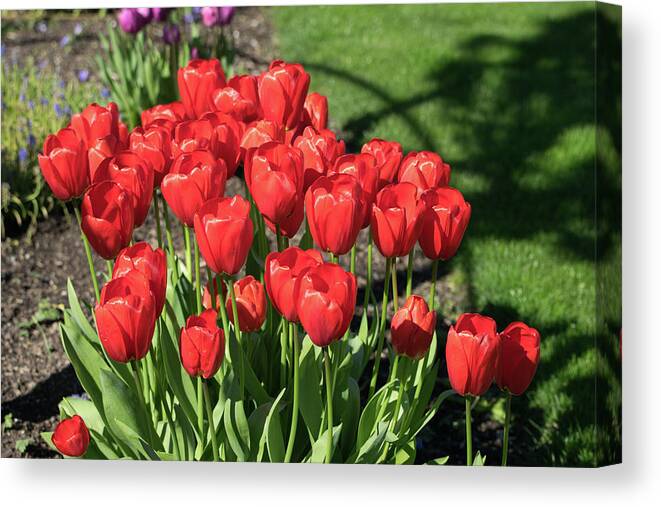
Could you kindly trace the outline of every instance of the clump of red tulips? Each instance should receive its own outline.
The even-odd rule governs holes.
[[[181,102],[157,105],[141,114],[142,124],[129,132],[115,104],[91,105],[72,118],[71,125],[47,138],[39,161],[45,179],[58,199],[73,201],[96,295],[91,316],[84,312],[71,282],[62,333],[63,345],[89,398],[65,398],[60,405],[62,420],[48,439],[64,456],[117,459],[379,463],[415,463],[417,436],[448,396],[455,393],[466,398],[467,462],[472,464],[471,405],[495,383],[506,393],[507,411],[502,460],[506,464],[511,398],[527,390],[539,360],[539,332],[515,321],[500,332],[491,317],[465,313],[449,328],[444,355],[451,388],[432,399],[441,366],[435,297],[439,261],[449,261],[458,251],[471,217],[471,205],[450,184],[450,167],[438,154],[426,151],[404,154],[400,143],[373,138],[357,153],[346,153],[345,144],[328,127],[328,100],[309,90],[310,77],[301,65],[275,61],[261,76],[237,75],[228,81],[218,60],[193,60],[177,74]],[[412,293],[412,269],[416,246],[432,262],[429,298]],[[374,297],[373,244],[386,260],[382,302]],[[368,228],[366,284],[355,270],[360,231]],[[152,208],[157,245],[133,241],[134,230],[147,222]],[[398,259],[408,256],[406,301],[400,306],[396,275]],[[243,179],[242,192],[227,196],[229,178]],[[183,229],[183,256],[172,240],[175,226]],[[108,274],[96,273],[93,254],[107,260]],[[385,340],[391,302],[390,340]],[[359,279],[364,296],[358,301]]]

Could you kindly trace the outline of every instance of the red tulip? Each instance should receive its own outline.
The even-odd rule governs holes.
[[[443,162],[442,158],[438,154],[427,151],[409,153],[403,160],[400,167],[398,177],[398,182],[410,182],[414,184],[422,191],[430,188],[445,187],[449,185],[451,169],[449,165]]]
[[[224,273],[232,275],[238,272],[245,262],[253,240],[253,226],[250,216],[250,203],[239,195],[233,197],[217,198],[208,201],[199,209],[194,218],[194,225],[196,237],[201,253],[207,264],[215,273]]]
[[[122,144],[115,136],[110,135],[96,140],[93,145],[88,149],[87,154],[90,181],[94,181],[98,167],[108,159],[113,157],[119,152],[123,151],[126,148]]]
[[[225,299],[227,290],[225,284],[221,283],[219,288],[216,277],[213,278],[213,289],[211,283],[207,283],[204,288],[202,298],[202,304],[203,308],[208,309],[220,310],[220,306]],[[215,307],[212,303],[212,297],[215,301]]]
[[[527,390],[536,371],[540,356],[540,335],[538,331],[521,322],[513,322],[500,334],[501,342],[499,365],[496,374],[496,381],[500,388],[509,390],[514,395],[520,395]]]
[[[334,165],[336,160],[345,153],[345,143],[341,140],[338,141],[334,133],[329,130],[324,130],[317,132],[313,127],[306,127],[302,135],[297,137],[294,142],[294,146],[300,149],[303,155],[304,177],[303,189],[307,190],[317,178],[326,174]]]
[[[461,193],[455,189],[446,187],[431,189],[423,193],[422,198],[426,205],[426,209],[422,221],[422,231],[419,239],[419,243],[425,255],[429,258],[435,260],[439,259],[448,260],[455,255],[460,245],[471,216],[471,206],[464,199]]]
[[[87,154],[83,142],[79,140],[74,130],[70,128],[65,128],[52,135],[47,136],[43,146],[43,154],[39,154],[38,159],[42,174],[56,198],[65,201],[83,194],[90,183],[87,161]]]
[[[436,311],[430,311],[423,297],[411,295],[395,314],[391,322],[391,341],[396,354],[403,355],[415,360],[422,359],[429,349],[435,329],[436,319]]]
[[[70,127],[76,132],[79,139],[83,141],[86,149],[92,148],[97,140],[108,136],[112,136],[121,141],[124,141],[126,136],[126,128],[119,120],[119,114],[117,106],[114,102],[110,102],[107,106],[101,106],[95,103],[89,104],[81,113],[72,115]]]
[[[233,116],[239,120],[246,122],[250,122],[256,120],[260,115],[260,111],[257,87],[257,77],[250,75],[237,75],[230,79],[226,87],[214,90],[212,98],[216,110]]]
[[[83,197],[81,207],[82,221],[81,226],[84,233],[94,250],[103,258],[109,260],[114,258],[120,250],[128,245],[132,237],[134,222],[133,199],[130,193],[126,191],[118,184],[111,181],[105,181],[91,186]]]
[[[301,117],[305,100],[309,86],[310,78],[300,64],[290,64],[277,60],[272,62],[268,70],[259,77],[258,92],[260,104],[262,108],[264,118],[285,126],[288,130],[296,127]]]
[[[275,224],[279,224],[286,220],[295,210],[297,201],[303,198],[303,157],[301,151],[296,148],[276,143],[268,143],[246,154],[245,180],[257,207],[262,214]]]
[[[112,360],[124,363],[134,360],[142,359],[148,352],[153,336],[156,318],[155,309],[155,300],[148,281],[144,275],[136,270],[130,270],[123,275],[109,281],[102,289],[100,300],[94,309],[99,338],[107,354]]]
[[[280,229],[280,233],[290,239],[294,237],[298,232],[305,216],[304,211],[304,200],[299,198],[296,203],[293,213],[279,224]],[[268,218],[264,217],[264,221],[268,228],[275,234],[277,233],[277,228],[275,223],[271,222]]]
[[[130,134],[129,142],[130,150],[138,155],[149,167],[154,175],[154,187],[159,187],[163,178],[168,172],[172,160],[170,132],[164,127],[155,125],[145,129],[137,126]]]
[[[277,123],[266,120],[260,120],[249,125],[242,137],[240,145],[243,153],[245,154],[251,149],[258,148],[267,143],[271,142],[284,143],[285,137],[284,128]]]
[[[379,180],[377,186],[378,190],[391,183],[395,183],[403,155],[402,148],[400,143],[387,141],[377,138],[375,138],[362,146],[361,153],[368,153],[375,157],[377,169],[379,173]]]
[[[219,369],[223,361],[225,348],[225,338],[223,330],[217,326],[217,313],[211,309],[207,309],[198,316],[194,315],[187,318],[185,327],[181,329],[179,341],[181,362],[184,369],[192,376],[200,376],[206,379],[211,378]]]
[[[455,391],[463,396],[468,395],[479,396],[485,393],[493,381],[496,374],[500,344],[500,339],[496,329],[496,323],[491,318],[476,314],[467,313],[460,316],[455,325],[450,327],[448,334],[446,346],[446,361],[450,383]]]
[[[143,274],[147,280],[151,291],[155,300],[155,315],[159,316],[163,308],[166,296],[167,280],[167,261],[165,252],[161,248],[152,249],[148,243],[144,242],[139,242],[122,250],[116,258],[112,274],[113,278],[119,277],[124,275],[131,270],[136,270]]]
[[[213,110],[212,92],[218,88],[222,88],[226,85],[225,76],[221,64],[217,59],[202,60],[200,59],[195,59],[190,61],[186,67],[179,69],[177,78],[180,97],[189,119],[194,119],[198,118],[207,112]]]
[[[316,180],[308,190],[305,197],[305,206],[307,219],[313,239],[320,248],[339,256],[347,253],[355,243],[361,227],[365,213],[365,197],[358,181],[354,176],[347,174],[335,174],[331,176],[323,176]]]
[[[299,287],[300,277],[309,269],[320,265],[324,262],[321,253],[313,249],[303,250],[297,247],[290,247],[280,252],[271,252],[266,256],[264,279],[269,298],[276,310],[290,322],[298,322],[297,304],[299,299]]]
[[[383,188],[377,195],[376,201],[372,209],[371,228],[375,244],[384,257],[399,257],[408,255],[420,235],[423,214],[425,206],[419,195],[417,188],[412,183],[399,183],[389,185]]]
[[[154,174],[143,160],[136,154],[130,151],[123,151],[116,154],[113,158],[105,160],[97,169],[94,176],[93,184],[104,181],[112,181],[119,184],[123,188],[132,196],[134,211],[134,226],[137,227],[143,224],[147,216],[152,199],[153,183]]]
[[[197,150],[206,150],[212,153],[217,159],[217,140],[214,127],[210,120],[206,119],[195,119],[181,122],[176,126],[172,138],[172,155],[174,159],[183,153],[188,153]]]
[[[357,291],[356,280],[354,275],[345,271],[342,267],[334,263],[325,263],[315,267],[311,268],[302,275],[300,282],[297,310],[300,322],[314,344],[320,347],[324,347],[341,338],[348,329],[355,310]]]
[[[307,95],[304,104],[304,116],[306,117],[304,123],[313,126],[315,130],[320,131],[327,128],[328,114],[328,101],[326,97],[317,93],[311,93]]]
[[[63,455],[74,457],[79,457],[85,454],[89,445],[90,439],[89,431],[83,419],[78,415],[74,415],[73,417],[64,419],[58,423],[52,435],[51,440],[53,444]]]
[[[214,128],[214,133],[216,141],[216,155],[220,158],[224,160],[228,169],[228,178],[234,175],[239,164],[242,154],[240,146],[240,142],[243,136],[243,132],[245,128],[244,124],[231,116],[220,112],[212,112],[204,115],[203,118],[210,121]]]
[[[374,203],[377,191],[378,177],[378,172],[375,159],[372,155],[366,154],[347,154],[336,159],[334,166],[329,171],[329,175],[338,173],[343,174],[349,174],[355,176],[359,183],[363,191],[364,207],[365,213],[362,222],[362,228],[369,226],[371,215],[371,210]]]
[[[251,332],[259,330],[262,326],[265,320],[267,307],[264,286],[251,275],[249,275],[233,283],[234,287],[239,323],[239,327],[242,332]],[[228,297],[226,301],[226,310],[231,322],[234,323],[231,298]]]
[[[141,119],[142,127],[146,129],[152,126],[156,125],[164,127],[170,132],[174,131],[174,126],[186,118],[186,110],[182,102],[177,101],[172,103],[158,105],[146,110],[141,113]]]
[[[226,168],[224,162],[215,158],[209,151],[197,150],[192,152],[180,155],[173,163],[168,174],[163,179],[161,186],[163,196],[178,219],[188,227],[192,227],[195,213],[200,209],[203,204],[209,200],[223,195],[226,181]]]

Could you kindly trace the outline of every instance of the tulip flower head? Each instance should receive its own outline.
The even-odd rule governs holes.
[[[375,159],[379,177],[377,187],[378,191],[390,183],[395,183],[403,155],[401,144],[393,141],[386,141],[378,138],[374,138],[364,145],[361,149],[361,153],[371,154]]]
[[[297,310],[300,322],[314,344],[320,347],[325,347],[342,338],[349,326],[355,310],[357,289],[355,276],[351,273],[346,272],[342,267],[334,263],[325,263],[307,270],[301,277]]]
[[[245,262],[253,240],[253,224],[250,218],[250,203],[239,195],[233,197],[217,198],[209,200],[199,209],[194,218],[194,227],[201,254],[212,271],[219,274],[223,273],[231,275],[236,274],[241,268]]]
[[[310,81],[310,77],[305,71],[302,65],[286,63],[277,59],[271,63],[268,70],[260,76],[258,88],[259,100],[263,111],[264,119],[274,121],[285,126],[287,130],[295,129],[302,115],[304,103],[307,94]]]
[[[64,419],[58,423],[52,435],[51,440],[53,444],[63,455],[73,457],[79,457],[84,455],[89,445],[90,439],[89,431],[83,419],[78,415],[74,415],[73,417]]]
[[[349,174],[335,174],[331,176],[323,176],[315,181],[308,190],[305,197],[305,204],[306,214],[311,234],[316,244],[325,251],[329,251],[338,256],[346,254],[356,242],[365,214],[365,199],[363,191],[357,178]]]
[[[290,247],[280,252],[271,252],[266,256],[264,279],[269,298],[276,310],[290,322],[298,322],[297,303],[298,305],[300,278],[310,269],[324,263],[321,253],[314,249],[304,250],[297,247]]]
[[[98,139],[111,136],[119,140],[121,144],[125,145],[128,135],[128,133],[125,125],[119,121],[119,112],[117,106],[114,102],[110,102],[107,106],[102,106],[95,103],[90,104],[80,113],[73,115],[71,119],[71,127],[76,133],[79,139],[83,141],[86,149],[93,147]]]
[[[245,154],[252,149],[258,148],[270,142],[281,143],[285,143],[285,135],[284,128],[280,125],[274,122],[266,120],[262,120],[251,123],[246,129],[242,137],[240,145],[243,153]]]
[[[479,396],[487,391],[494,379],[497,371],[500,346],[500,338],[497,332],[495,321],[491,318],[476,314],[462,314],[455,324],[449,329],[446,345],[446,361],[450,382],[454,390],[462,396],[468,395]]]
[[[375,244],[384,257],[399,257],[408,255],[420,235],[425,206],[419,195],[418,189],[412,183],[398,183],[385,186],[378,194],[372,210],[371,221],[371,228]]]
[[[38,161],[43,176],[56,198],[65,201],[83,194],[90,183],[87,161],[87,154],[84,144],[77,136],[75,131],[70,128],[65,128],[52,135],[47,136],[43,148],[43,154],[38,155]]]
[[[165,126],[154,125],[146,129],[137,126],[131,133],[129,137],[129,146],[131,151],[140,157],[153,173],[154,187],[160,186],[163,178],[168,172],[172,161],[171,148],[171,137],[169,132]]]
[[[419,243],[426,257],[435,260],[447,260],[453,257],[459,248],[471,216],[471,206],[464,199],[461,193],[457,190],[449,187],[430,189],[423,193],[422,198],[426,206],[422,222],[422,231],[419,239]]]
[[[200,376],[206,379],[211,378],[219,369],[223,361],[225,348],[225,338],[223,330],[217,326],[217,313],[211,309],[207,309],[198,316],[194,315],[187,318],[186,324],[181,330],[179,339],[180,355],[183,368],[192,376]]]
[[[398,182],[410,182],[414,184],[422,191],[426,190],[430,188],[445,187],[449,185],[451,169],[449,165],[443,162],[442,158],[438,154],[427,151],[411,152],[403,159],[399,170]]]
[[[345,144],[343,140],[338,140],[333,132],[329,130],[324,130],[318,131],[311,127],[306,127],[302,134],[294,140],[294,146],[301,150],[303,155],[304,177],[304,183],[303,187],[305,191],[313,184],[316,179],[327,174],[334,165],[336,160],[345,153]]]
[[[141,122],[143,128],[148,128],[155,125],[165,126],[168,131],[172,132],[175,125],[182,121],[186,118],[186,112],[185,107],[182,102],[177,101],[169,103],[157,105],[149,109],[145,110],[141,113]]]
[[[224,71],[219,60],[215,59],[204,60],[200,59],[194,59],[189,62],[187,66],[179,69],[177,78],[181,100],[184,106],[189,119],[194,119],[198,118],[207,112],[213,110],[212,93],[216,89],[224,87],[226,83]]]
[[[239,327],[242,332],[253,332],[259,330],[264,322],[266,317],[266,295],[264,290],[264,286],[251,275],[249,275],[233,283],[236,300],[239,323]],[[226,301],[226,308],[227,314],[231,322],[234,323],[231,298],[228,297]]]
[[[320,131],[327,128],[328,118],[328,102],[327,97],[317,93],[311,93],[307,95],[304,104],[304,124],[308,124],[313,126],[315,130]]]
[[[349,174],[354,176],[358,181],[363,191],[363,200],[365,213],[362,224],[362,228],[367,227],[370,223],[372,207],[375,201],[377,191],[378,177],[379,177],[375,158],[369,154],[348,154],[337,158],[333,167],[329,170],[329,174]]]
[[[172,164],[169,172],[163,179],[161,186],[163,196],[177,218],[188,227],[192,227],[195,213],[209,200],[223,195],[227,175],[226,164],[220,159],[216,159],[212,153],[206,150],[196,150],[189,153],[183,153],[176,158]]]
[[[295,209],[292,214],[277,225],[279,225],[280,233],[284,236],[291,239],[297,234],[305,216],[304,211],[304,199],[300,199],[296,201]],[[275,223],[264,217],[264,221],[268,228],[276,235],[278,228]]]
[[[518,396],[527,390],[536,371],[540,356],[540,335],[538,331],[521,322],[513,322],[500,334],[501,344],[499,365],[496,375],[496,382],[501,389],[506,389],[514,395]]]
[[[433,337],[436,321],[436,311],[430,311],[423,297],[411,294],[404,305],[398,309],[391,321],[391,341],[396,354],[402,355],[415,360],[421,359],[428,351]]]
[[[100,299],[94,310],[95,314],[99,338],[108,356],[115,361],[125,363],[130,361],[142,359],[148,352],[152,340],[156,320],[154,295],[151,291],[148,281],[144,274],[136,270],[131,270],[120,276],[112,279],[102,289]]]
[[[133,199],[130,193],[126,191],[117,183],[110,181],[105,181],[95,184],[90,187],[83,197],[81,207],[82,222],[81,227],[92,248],[102,257],[107,260],[114,259],[118,252],[129,244],[132,236],[134,224],[134,212]]]

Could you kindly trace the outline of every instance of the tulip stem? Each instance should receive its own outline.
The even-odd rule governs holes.
[[[183,225],[183,229],[185,245],[185,260],[188,274],[192,279],[192,266],[191,249],[190,230],[187,226]]]
[[[95,269],[93,261],[91,249],[88,241],[82,229],[82,223],[80,213],[78,207],[74,206],[74,210],[79,227],[81,236],[83,243],[89,267],[90,272],[90,276],[92,281],[96,299],[98,302],[100,299],[100,293]]]
[[[204,403],[203,384],[202,377],[198,375],[197,380],[197,421],[200,434],[200,447],[203,451],[205,443],[204,422]]]
[[[511,421],[511,408],[512,394],[508,390],[507,394],[506,409],[506,416],[504,428],[503,441],[502,455],[501,466],[507,466],[508,451],[509,443],[509,433]]]
[[[331,374],[331,368],[328,347],[323,347],[325,373],[326,393],[327,402],[326,400],[327,418],[327,435],[326,462],[331,463],[332,458],[333,436],[333,402],[332,397]]]
[[[280,225],[276,224],[276,232],[277,248],[279,252],[283,250],[283,246],[282,235],[280,227]]]
[[[368,309],[370,293],[371,293],[372,279],[372,258],[373,244],[372,237],[370,231],[367,254],[367,277],[365,290],[364,297],[363,307],[363,311],[366,315]]]
[[[178,279],[178,267],[175,255],[174,248],[174,244],[172,236],[168,208],[164,200],[161,195],[161,199],[163,199],[163,214],[165,222],[166,228],[166,238],[167,240],[169,253],[175,274]]]
[[[290,322],[289,327],[293,340],[293,396],[292,419],[289,437],[285,457],[285,463],[290,463],[293,451],[297,428],[299,412],[299,367],[300,345],[298,337],[298,331],[297,324]]]
[[[368,399],[369,400],[375,392],[379,368],[384,341],[385,329],[385,325],[387,314],[387,309],[389,288],[390,284],[389,281],[392,262],[392,258],[388,258],[386,261],[386,270],[384,280],[383,296],[380,322],[379,327],[377,348],[375,352],[375,360],[370,385]]]
[[[215,426],[213,422],[213,410],[209,393],[208,385],[207,381],[202,381],[205,402],[209,427],[209,432],[211,433],[211,437],[213,457],[213,461],[219,461],[219,457],[217,439]],[[202,377],[197,377],[200,379]]]
[[[415,244],[408,256],[407,273],[406,296],[407,299],[411,295],[412,291],[412,277],[413,265],[415,249]]]
[[[398,308],[398,291],[397,268],[397,257],[393,258],[393,263],[391,272],[392,278],[392,286],[393,292],[392,297],[394,309],[394,312],[397,312]]]
[[[244,391],[244,376],[243,353],[242,347],[240,326],[233,280],[228,275],[226,280],[230,296],[233,315],[233,322],[235,335],[240,353],[240,367],[239,371],[240,385],[240,398],[243,399]]]
[[[197,312],[199,315],[202,311],[201,292],[200,267],[200,252],[197,240],[196,239],[192,242],[194,243],[195,281],[195,288],[196,302]]]
[[[472,439],[471,428],[472,424],[471,419],[471,405],[472,401],[470,396],[465,396],[465,410],[466,432],[466,446],[467,466],[472,466],[473,459],[472,450]]]
[[[226,309],[225,302],[222,297],[222,289],[217,296],[219,299],[218,309],[220,313],[223,329],[224,337],[226,341],[230,341],[229,324]],[[232,361],[233,368],[237,368],[239,363],[239,359],[232,356],[230,351],[231,362]],[[209,278],[213,281],[212,275],[210,273]],[[221,283],[217,283],[218,287],[222,287]],[[214,287],[214,293],[216,288],[212,282],[212,287]],[[229,350],[231,351],[231,347]]]
[[[137,360],[131,362],[132,369],[130,368],[132,372],[140,404],[143,408],[145,418],[145,422],[147,425],[149,434],[148,439],[152,446],[152,447],[156,448],[157,439],[154,432],[152,420],[144,397],[142,385],[139,372],[139,364]]]
[[[288,377],[287,370],[288,343],[289,339],[288,334],[288,327],[286,319],[283,317],[281,317],[281,347],[280,362],[281,366],[280,373],[280,386],[284,386]]]
[[[356,257],[356,253],[357,247],[356,249],[356,244],[354,244],[351,250],[350,261],[350,272],[355,275]]]
[[[406,380],[408,373],[408,363],[404,362],[401,373],[401,377],[398,390],[398,394],[394,412],[390,424],[390,431],[394,433],[395,431],[398,420],[401,407]],[[383,453],[382,454],[380,460],[385,460],[389,451],[390,445],[386,442]],[[397,378],[397,368],[399,364],[399,356],[397,356],[395,362],[393,380]],[[406,361],[404,358],[402,361]],[[387,405],[387,400],[385,404]]]
[[[113,264],[110,260],[106,260],[106,265],[108,273],[108,278],[109,280],[113,278]]]
[[[160,212],[157,191],[154,189],[153,198],[154,216],[155,218],[157,234],[157,240],[159,248],[163,249],[162,231],[161,227]]]
[[[435,311],[435,302],[436,288],[438,268],[439,260],[434,260],[432,263],[432,277],[430,289],[429,300],[429,307],[430,311]]]

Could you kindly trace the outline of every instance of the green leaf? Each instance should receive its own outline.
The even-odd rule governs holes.
[[[328,432],[327,428],[314,443],[312,447],[310,456],[308,460],[311,463],[324,463],[326,458]],[[332,448],[331,455],[334,456],[335,452],[342,429],[342,422],[338,425],[333,427]]]
[[[26,451],[28,446],[32,443],[32,439],[30,438],[23,438],[25,439],[20,439],[15,442],[15,447],[17,451],[21,454],[24,454]]]
[[[306,250],[312,248],[313,244],[313,239],[309,231],[310,230],[306,228],[306,230],[301,239],[299,243],[299,248]]]
[[[61,400],[59,404],[60,411],[65,413],[66,417],[72,417],[75,415],[79,415],[83,420],[88,428],[97,432],[101,435],[106,427],[101,416],[96,407],[92,401],[83,399],[78,397],[66,397]]]
[[[342,393],[341,418],[343,425],[343,429],[340,441],[340,447],[343,455],[348,455],[353,447],[357,434],[360,415],[360,390],[358,385],[354,378],[350,377],[347,380],[347,387]]]
[[[429,422],[433,418],[443,401],[445,401],[447,398],[456,393],[452,388],[441,393],[436,399],[422,420],[412,424],[410,431],[412,434],[407,438],[414,439],[419,433]]]
[[[484,466],[486,462],[486,456],[482,456],[480,452],[481,451],[477,451],[473,461],[473,466]]]
[[[363,410],[359,423],[358,429],[357,446],[362,447],[369,438],[377,424],[377,417],[380,412],[385,414],[390,404],[394,402],[391,398],[391,388],[398,380],[393,380],[382,387],[374,394]],[[382,411],[381,408],[385,402],[387,404]]]
[[[376,426],[376,430],[360,448],[355,458],[351,461],[358,464],[374,464],[381,454],[388,435],[389,422],[378,422]]]
[[[228,440],[231,448],[237,457],[238,461],[247,461],[250,454],[250,428],[244,410],[242,400],[236,401],[227,398],[225,407],[223,420]]]
[[[81,307],[73,284],[69,277],[67,280],[67,291],[70,310],[70,315],[81,331],[90,342],[97,345],[99,342],[96,332],[83,312]]]
[[[444,465],[448,462],[449,458],[449,456],[445,456],[443,457],[437,458],[430,461],[425,464],[429,465]]]
[[[314,347],[307,336],[303,342],[302,352],[300,358],[299,374],[302,381],[299,387],[299,403],[302,416],[309,433],[311,443],[313,443],[320,431],[322,418],[324,411],[324,405],[322,399],[321,374],[322,368],[321,363],[316,357]]]
[[[397,449],[395,455],[395,464],[414,464],[416,455],[415,438]]]
[[[266,428],[266,419],[274,402],[268,402],[261,405],[250,414],[248,421],[250,432],[251,450],[250,461],[257,461],[257,455],[260,448],[260,444]]]
[[[266,420],[265,425],[265,431],[267,447],[270,459],[270,462],[283,462],[285,455],[285,447],[280,420],[279,412],[281,408],[281,401],[286,390],[284,387],[273,403]]]

